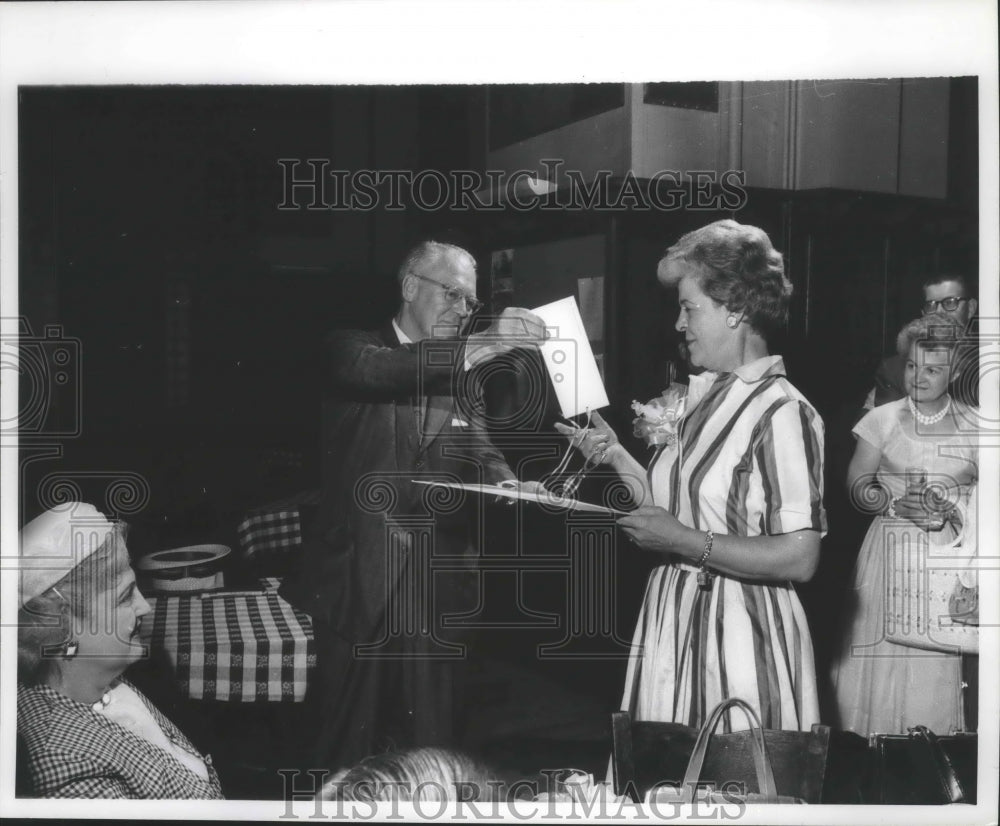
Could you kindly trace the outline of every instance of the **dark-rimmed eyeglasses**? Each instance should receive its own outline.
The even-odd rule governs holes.
[[[966,297],[950,296],[939,300],[933,300],[925,301],[921,308],[922,314],[926,315],[938,311],[939,306],[943,310],[949,312],[955,311],[960,305],[963,302],[971,300]]]
[[[421,280],[434,284],[442,289],[446,300],[449,304],[456,305],[460,302],[464,302],[464,304],[470,313],[476,313],[484,306],[483,302],[463,291],[418,273],[410,272],[409,274]]]

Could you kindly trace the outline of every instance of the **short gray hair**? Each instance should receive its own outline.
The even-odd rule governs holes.
[[[421,243],[410,250],[400,267],[398,273],[398,280],[400,285],[408,274],[425,274],[425,270],[433,270],[437,268],[443,263],[450,263],[457,264],[461,262],[467,263],[475,273],[476,262],[474,257],[467,251],[460,247],[450,244],[429,240]]]

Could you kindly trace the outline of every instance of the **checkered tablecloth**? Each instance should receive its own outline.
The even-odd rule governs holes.
[[[301,544],[301,528],[300,511],[298,507],[286,507],[281,509],[255,512],[247,515],[237,528],[240,542],[247,559],[257,559],[287,552],[296,548]]]
[[[246,560],[256,562],[287,559],[301,549],[303,512],[310,513],[320,502],[321,490],[306,490],[297,493],[290,497],[257,507],[247,512],[237,528],[242,553]]]
[[[165,650],[173,667],[176,681],[181,691],[192,699],[243,702],[300,702],[304,700],[308,677],[316,662],[314,639],[310,618],[281,599],[276,592],[277,580],[262,580],[263,591],[251,593],[208,595],[166,595],[148,599],[154,611],[143,623],[142,638],[152,648]]]

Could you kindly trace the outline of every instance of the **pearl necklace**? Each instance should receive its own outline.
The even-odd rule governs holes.
[[[942,420],[950,409],[952,401],[950,395],[944,407],[936,413],[931,415],[925,415],[918,410],[912,398],[908,396],[907,401],[910,410],[917,422],[923,425],[932,425]]]

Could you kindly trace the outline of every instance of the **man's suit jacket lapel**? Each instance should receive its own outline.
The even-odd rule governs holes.
[[[426,414],[424,418],[424,431],[421,438],[421,445],[424,449],[444,428],[453,412],[454,404],[454,398],[445,396],[432,396],[427,399]]]
[[[411,403],[420,406],[419,421],[423,423],[417,436],[421,450],[425,450],[431,441],[439,435],[446,425],[454,407],[454,399],[449,396],[415,396]],[[417,422],[416,411],[406,409],[405,403],[400,400],[397,404],[397,430],[412,434],[416,425],[410,426],[410,421]],[[379,329],[379,334],[386,346],[396,348],[401,346],[391,322]],[[404,434],[399,431],[397,438]],[[404,421],[406,426],[402,427]]]
[[[420,436],[417,432],[416,419],[412,404],[409,399],[395,399],[391,402],[394,428],[391,434],[392,444],[388,446],[395,458],[396,468],[407,468],[411,466],[413,454],[417,451]],[[395,349],[401,346],[391,322],[385,325],[377,331],[383,345],[389,348]]]

